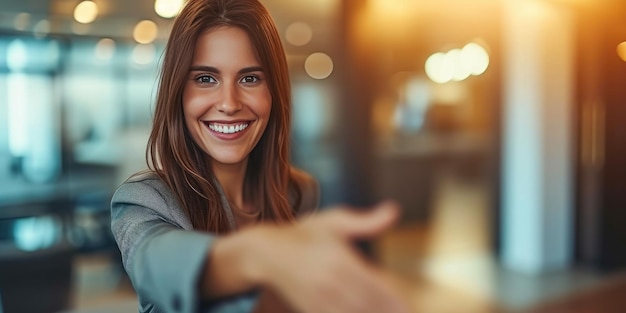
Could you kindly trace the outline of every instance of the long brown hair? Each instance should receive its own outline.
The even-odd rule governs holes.
[[[260,219],[279,222],[294,220],[294,213],[288,201],[288,189],[291,184],[289,154],[291,93],[287,63],[281,41],[271,16],[258,0],[189,0],[175,21],[164,52],[152,131],[148,142],[147,157],[148,164],[173,191],[191,220],[194,229],[226,234],[230,229],[211,168],[209,157],[194,142],[185,125],[182,104],[182,93],[192,61],[197,39],[201,33],[219,26],[229,26],[238,27],[246,31],[255,47],[266,76],[272,99],[272,108],[267,127],[257,145],[250,153],[244,184],[244,197],[260,208]]]

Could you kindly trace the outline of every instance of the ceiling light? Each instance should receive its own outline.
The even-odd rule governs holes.
[[[184,0],[155,0],[154,7],[155,12],[160,16],[166,18],[171,18],[177,16],[182,8],[184,4]]]
[[[91,1],[81,1],[76,7],[74,11],[74,19],[78,22],[83,24],[87,24],[93,22],[96,18],[98,14],[98,8],[95,2]]]

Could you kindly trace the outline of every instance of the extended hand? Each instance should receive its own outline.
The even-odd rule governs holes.
[[[277,227],[261,227],[255,231],[257,238],[265,239],[257,247],[255,263],[259,266],[261,281],[285,300],[296,312],[311,313],[351,313],[409,312],[407,308],[396,293],[382,271],[363,259],[353,246],[355,240],[373,237],[391,226],[398,216],[398,209],[393,204],[385,203],[367,212],[351,210],[341,207],[327,209],[323,212],[309,217],[293,225]]]

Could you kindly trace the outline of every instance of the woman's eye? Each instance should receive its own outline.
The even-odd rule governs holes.
[[[196,80],[198,83],[205,84],[215,83],[217,81],[211,76],[207,75],[203,75],[198,77],[197,76]]]
[[[258,77],[254,75],[248,75],[243,77],[242,76],[241,82],[244,83],[255,83],[259,81],[259,77]]]

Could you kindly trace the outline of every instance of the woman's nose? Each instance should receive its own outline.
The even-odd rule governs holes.
[[[221,94],[222,94],[220,101],[218,105],[218,111],[226,114],[231,115],[241,110],[242,106],[239,101],[238,92],[235,86],[228,84],[223,85]]]

